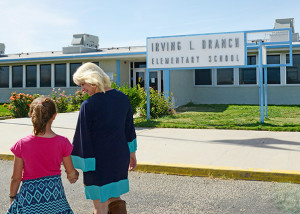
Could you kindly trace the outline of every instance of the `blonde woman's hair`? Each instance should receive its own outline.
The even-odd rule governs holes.
[[[36,135],[45,133],[47,124],[56,112],[57,113],[55,102],[50,98],[46,97],[41,97],[34,99],[30,106],[29,116],[31,117],[32,122],[34,129],[34,134]]]
[[[93,63],[88,62],[80,66],[76,71],[73,76],[73,79],[74,83],[80,86],[81,84],[86,83],[91,85],[96,86],[97,90],[95,91],[100,92],[104,92],[105,94],[105,88],[110,87],[111,87],[111,82],[109,77],[100,67]]]

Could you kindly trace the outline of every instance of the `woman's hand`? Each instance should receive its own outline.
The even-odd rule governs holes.
[[[130,158],[129,171],[133,171],[136,167],[137,163],[136,156],[136,152],[132,152],[131,154],[130,152]]]

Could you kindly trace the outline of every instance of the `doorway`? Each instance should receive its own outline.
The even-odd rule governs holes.
[[[149,87],[161,92],[163,91],[163,71],[159,70],[157,71],[150,71],[149,74]],[[147,79],[146,78],[146,68],[134,68],[133,71],[133,86],[135,86],[139,84],[142,87],[146,88]]]

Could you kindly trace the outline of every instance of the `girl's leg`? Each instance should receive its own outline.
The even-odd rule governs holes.
[[[108,201],[102,203],[102,201],[101,203],[99,199],[97,200],[93,200],[94,208],[94,214],[108,214],[108,208],[109,200],[106,200]]]

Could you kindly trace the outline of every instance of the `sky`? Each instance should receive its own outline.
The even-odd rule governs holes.
[[[122,47],[146,45],[146,38],[149,37],[229,32],[252,30],[270,29],[274,27],[275,19],[284,18],[294,18],[296,32],[300,32],[300,0],[294,0],[205,0],[88,0],[80,1],[76,0],[0,0],[0,42],[5,44],[5,54],[51,51],[61,51],[63,47],[71,46],[73,34],[85,33],[98,36],[100,48]]]

